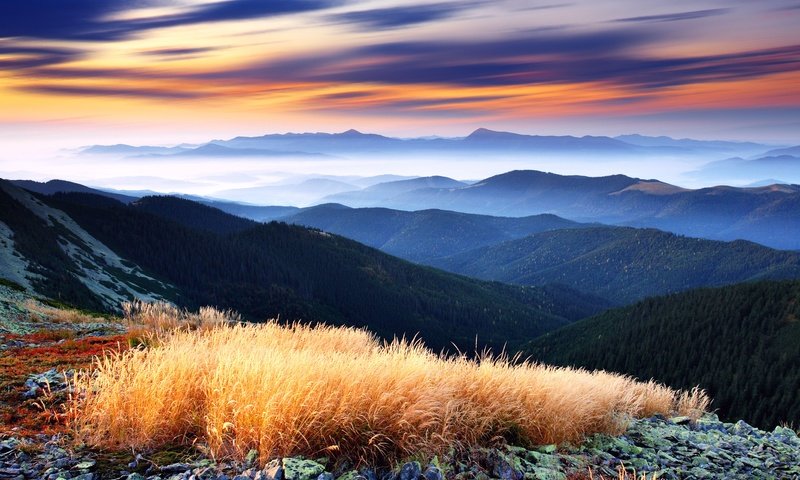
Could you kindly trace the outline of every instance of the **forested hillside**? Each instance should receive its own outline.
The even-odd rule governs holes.
[[[525,350],[537,360],[558,365],[570,365],[621,372],[643,379],[653,378],[676,388],[690,388],[697,385],[707,390],[713,399],[712,408],[717,409],[722,417],[733,420],[740,419],[767,429],[783,423],[797,426],[800,422],[800,333],[800,281],[768,281],[711,289],[701,289],[668,296],[648,299],[626,308],[612,310],[544,335],[528,345]]]
[[[261,320],[278,316],[285,320],[317,320],[337,324],[365,326],[385,337],[420,334],[435,349],[449,347],[453,341],[463,350],[472,351],[476,344],[513,349],[525,340],[601,310],[608,303],[565,287],[523,288],[474,280],[411,264],[350,240],[318,231],[279,223],[263,224],[237,233],[219,234],[219,227],[192,228],[162,217],[174,214],[147,212],[135,206],[109,205],[106,198],[92,206],[95,196],[84,194],[59,194],[45,199],[52,205],[66,212],[88,231],[122,256],[179,288],[188,307],[209,305],[235,309],[250,319]],[[188,225],[195,216],[182,202],[182,217]]]
[[[426,263],[433,259],[452,255],[526,236],[535,233],[563,228],[575,228],[585,226],[553,215],[539,215],[517,218],[479,215],[440,210],[423,210],[411,212],[384,208],[351,208],[336,204],[326,204],[304,209],[281,220],[286,222],[318,228],[350,238],[383,251],[415,262]]]
[[[724,242],[685,237],[652,229],[637,229],[625,227],[594,227],[581,229],[565,229],[542,233],[430,262],[434,266],[450,271],[480,278],[524,285],[559,283],[609,299],[622,305],[647,297],[707,286],[717,286],[761,279],[800,279],[800,256],[797,252],[776,250],[746,241]]]

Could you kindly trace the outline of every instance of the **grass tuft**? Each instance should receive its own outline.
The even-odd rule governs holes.
[[[210,307],[203,307],[196,313],[181,309],[169,303],[163,302],[148,303],[138,300],[131,302],[125,302],[122,306],[125,320],[130,328],[140,328],[158,334],[180,329],[187,329],[192,330],[212,328],[219,325],[242,322],[240,315],[230,310],[220,310]]]
[[[476,360],[436,355],[417,341],[380,342],[366,330],[330,326],[282,325],[275,322],[253,325],[213,322],[205,328],[176,330],[163,336],[155,347],[107,354],[98,359],[94,373],[77,376],[73,426],[87,443],[107,448],[140,450],[204,442],[215,456],[243,459],[252,448],[258,451],[262,462],[278,456],[327,456],[365,462],[388,461],[420,454],[442,454],[455,445],[469,447],[509,436],[528,445],[575,442],[592,433],[622,433],[630,418],[656,414],[698,415],[709,403],[702,391],[680,393],[653,382],[640,383],[621,375],[539,365],[484,355]],[[230,312],[206,313],[208,319],[230,318]],[[158,325],[171,323],[160,314],[151,316]]]

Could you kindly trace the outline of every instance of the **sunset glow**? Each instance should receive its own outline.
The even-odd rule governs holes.
[[[357,2],[310,0],[289,3],[256,0],[107,2],[75,1],[68,10],[55,0],[5,3],[0,9],[0,120],[7,137],[67,134],[75,145],[110,138],[161,141],[165,127],[175,142],[213,135],[292,131],[335,131],[352,127],[394,135],[464,135],[477,126],[494,126],[528,133],[618,134],[636,130],[645,133],[786,141],[799,126],[800,44],[796,28],[800,10],[794,1],[734,2],[679,2],[647,7],[631,0],[550,4],[513,0],[407,4],[394,1]],[[731,110],[740,114],[698,132],[690,119]],[[662,120],[664,116],[689,120],[684,128]],[[769,132],[758,126],[768,122]]]

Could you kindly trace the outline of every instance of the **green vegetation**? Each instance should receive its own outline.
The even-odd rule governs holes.
[[[21,292],[25,292],[26,288],[19,284],[10,280],[0,277],[0,285],[2,285],[16,291]]]
[[[524,349],[536,359],[558,365],[578,366],[630,374],[642,379],[654,378],[675,388],[688,388],[698,385],[706,390],[713,399],[712,408],[728,419],[743,419],[758,426],[770,428],[784,422],[796,426],[800,424],[800,370],[796,367],[800,362],[800,281],[769,281],[711,289],[703,289],[646,300],[625,308],[612,310],[539,337]]]
[[[259,321],[279,316],[283,320],[323,321],[335,325],[365,326],[385,338],[420,333],[423,339],[436,350],[454,345],[470,353],[476,345],[513,350],[523,341],[606,308],[608,303],[565,287],[525,288],[478,281],[411,264],[345,238],[299,227],[276,223],[257,225],[240,233],[215,234],[219,229],[213,225],[195,229],[167,219],[167,212],[158,216],[135,207],[99,201],[92,207],[93,194],[58,194],[46,200],[54,207],[64,210],[86,230],[121,256],[137,264],[147,272],[178,287],[182,294],[179,304],[192,308],[209,305],[237,310],[247,319]]]
[[[595,227],[580,229],[567,229],[541,233],[433,262],[434,266],[450,271],[480,278],[524,285],[559,283],[623,304],[654,296],[707,286],[718,286],[754,280],[800,278],[800,253],[775,250],[745,241],[723,242],[684,237],[652,229],[638,229],[622,227]]]

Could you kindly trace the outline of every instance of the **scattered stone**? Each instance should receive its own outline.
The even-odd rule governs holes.
[[[325,467],[314,461],[297,458],[283,458],[283,470],[284,480],[316,480],[318,476],[325,472]]]
[[[633,421],[622,436],[593,435],[577,446],[551,445],[530,449],[512,446],[478,449],[435,459],[424,467],[417,461],[409,461],[397,467],[394,471],[369,469],[347,470],[353,466],[338,465],[334,473],[325,470],[328,458],[318,462],[302,458],[284,458],[271,461],[262,469],[257,466],[258,452],[249,452],[243,462],[219,462],[205,458],[187,463],[174,463],[158,468],[145,456],[139,455],[130,462],[123,460],[112,476],[105,463],[101,473],[95,452],[86,449],[66,450],[57,438],[44,435],[23,441],[14,437],[0,440],[0,479],[98,480],[107,478],[133,480],[471,480],[564,480],[573,474],[584,475],[591,469],[595,477],[616,478],[619,466],[665,480],[700,478],[748,479],[753,478],[800,478],[800,437],[791,428],[777,427],[771,432],[764,432],[743,422],[724,423],[711,414],[696,420],[653,418]],[[39,442],[39,447],[31,448],[32,441]]]
[[[414,461],[403,464],[397,476],[397,480],[418,480],[421,475],[421,467],[419,462]]]
[[[444,476],[441,470],[437,467],[433,465],[429,465],[423,473],[424,480],[444,480]]]

